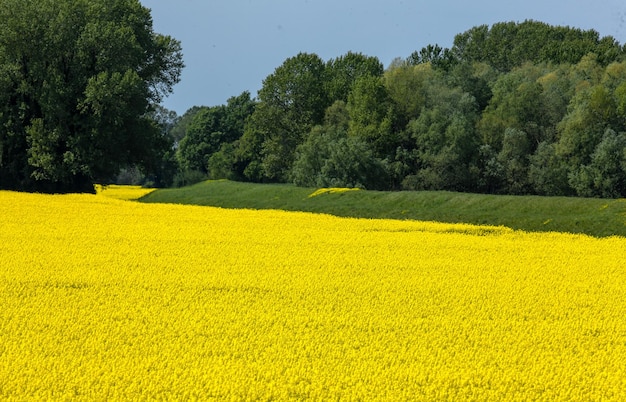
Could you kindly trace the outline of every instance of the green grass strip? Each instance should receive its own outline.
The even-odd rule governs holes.
[[[323,213],[346,217],[404,219],[502,226],[528,231],[549,231],[579,233],[600,237],[616,235],[626,237],[626,199],[615,200],[588,198],[490,195],[435,191],[406,192],[348,191],[337,189],[322,190],[281,184],[254,184],[220,180],[203,182],[183,188],[157,190],[140,199],[141,202],[188,204],[229,208],[274,209]]]

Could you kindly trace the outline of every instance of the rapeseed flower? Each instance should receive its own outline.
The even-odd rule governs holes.
[[[0,192],[0,400],[272,399],[457,400],[623,400],[626,396],[626,239],[619,237],[599,239],[581,235],[519,232],[505,228],[408,221],[352,219],[296,212],[240,210],[178,205],[144,204],[96,195],[47,195]]]

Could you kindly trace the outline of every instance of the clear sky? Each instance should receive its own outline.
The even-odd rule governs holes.
[[[247,89],[254,97],[261,87],[263,80],[287,59],[301,52],[316,53],[325,61],[352,51],[378,57],[386,68],[395,57],[405,57],[429,44],[438,44],[443,47],[451,47],[455,35],[478,25],[510,21],[521,22],[528,19],[559,25],[596,30],[603,36],[611,35],[622,44],[626,43],[626,3],[622,0],[527,0],[512,2],[495,0],[262,0],[141,0],[142,4],[151,9],[156,32],[169,35],[181,41],[186,65],[180,82],[163,104],[181,115],[192,106],[212,106],[225,104],[229,97],[238,95]]]

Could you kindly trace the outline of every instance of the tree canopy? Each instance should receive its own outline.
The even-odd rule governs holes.
[[[458,61],[469,62],[485,62],[501,72],[507,72],[527,62],[538,63],[553,63],[560,64],[565,63],[576,64],[583,57],[589,53],[596,53],[601,64],[605,66],[614,61],[623,53],[623,49],[615,39],[609,36],[601,38],[598,32],[594,30],[585,30],[569,27],[554,26],[536,21],[528,20],[521,23],[511,22],[503,22],[494,24],[490,27],[486,25],[477,26],[463,33],[456,35],[451,52]]]
[[[123,166],[136,165],[147,171],[155,170],[172,144],[149,114],[178,81],[183,65],[180,43],[173,38],[153,32],[150,10],[142,6],[138,0],[3,0],[0,4],[0,146],[0,188],[60,192],[71,191],[93,191],[93,182],[110,180]]]
[[[195,167],[214,178],[223,177],[255,181],[291,182],[304,186],[351,186],[377,189],[446,190],[494,193],[626,197],[626,72],[625,49],[612,37],[600,37],[597,32],[567,27],[556,27],[535,21],[478,26],[456,36],[452,49],[429,45],[393,62],[385,70],[377,58],[351,52],[324,62],[316,55],[303,53],[288,59],[264,80],[254,111],[240,119],[245,128],[240,139],[229,138],[206,147]],[[202,147],[214,133],[223,133],[227,126],[220,124],[203,128],[202,140],[195,140],[197,131],[190,125],[181,144]]]
[[[94,181],[104,181],[119,174],[121,167],[134,174],[138,168],[151,173],[151,183],[183,185],[208,177],[264,182],[289,182],[305,186],[342,186],[380,189],[445,190],[494,193],[626,197],[626,48],[611,37],[601,37],[596,31],[554,26],[535,21],[509,22],[478,26],[457,35],[450,49],[430,44],[384,67],[378,58],[352,52],[326,61],[309,52],[289,57],[265,79],[255,99],[247,92],[229,99],[225,105],[191,108],[181,118],[157,105],[178,80],[183,66],[179,41],[153,32],[150,12],[135,0],[94,1],[4,0],[0,5],[0,18],[7,22],[0,27],[0,187],[44,191],[86,190]]]

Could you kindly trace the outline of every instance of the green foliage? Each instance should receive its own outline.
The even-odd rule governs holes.
[[[557,151],[560,156],[569,160],[572,174],[577,177],[576,183],[589,180],[581,178],[586,174],[582,172],[575,172],[580,166],[589,164],[593,153],[608,129],[619,132],[626,130],[626,122],[623,110],[623,81],[626,77],[626,67],[624,63],[610,65],[606,68],[602,78],[599,78],[600,73],[589,67],[579,66],[579,71],[593,71],[591,79],[584,80],[570,104],[569,112],[558,125],[560,137],[557,143]],[[626,192],[623,188],[622,193]]]
[[[167,187],[172,185],[174,176],[178,172],[179,166],[175,151],[178,141],[173,132],[180,119],[175,111],[171,111],[159,105],[155,105],[152,109],[146,116],[149,119],[156,125],[161,133],[160,140],[160,151],[153,156],[153,161],[148,169],[148,166],[139,167],[135,165],[123,168],[115,182],[120,184],[119,177],[125,171],[132,171],[139,170],[142,174],[141,180],[135,180],[135,183],[143,185],[147,187]]]
[[[478,115],[475,99],[470,95],[457,88],[451,89],[436,83],[431,83],[428,93],[428,103],[418,118],[409,123],[409,131],[414,141],[418,167],[411,182],[405,182],[405,188],[418,190],[427,189],[467,190],[472,188],[473,180],[470,167],[477,154],[478,141],[474,129]]]
[[[305,186],[337,186],[418,190],[448,190],[505,194],[581,195],[604,197],[626,195],[617,162],[606,162],[622,151],[622,141],[603,137],[609,128],[619,137],[626,129],[626,65],[622,61],[625,51],[612,37],[600,38],[597,32],[526,21],[479,26],[457,36],[452,50],[431,44],[403,59],[395,59],[384,72],[378,59],[351,52],[324,63],[316,55],[303,53],[288,59],[264,80],[255,111],[247,121],[243,136],[236,141],[204,140],[208,145],[202,152],[205,158],[196,162],[193,169],[206,169],[211,176],[260,182],[292,182]],[[191,136],[181,142],[181,156]],[[222,133],[220,122],[212,132]]]
[[[180,43],[169,37],[154,33],[149,10],[135,0],[103,1],[3,0],[0,4],[0,76],[0,187],[44,191],[92,191],[93,181],[106,181],[114,177],[122,167],[137,165],[147,170],[157,166],[168,148],[162,132],[149,116],[151,105],[159,102],[178,81],[183,66]]]
[[[256,103],[250,97],[250,93],[246,91],[237,97],[228,98],[227,104],[213,107],[206,107],[195,110],[186,125],[186,134],[181,140],[177,152],[177,156],[181,169],[187,171],[199,171],[207,175],[209,171],[208,163],[213,154],[221,150],[224,144],[231,144],[240,139],[243,135],[247,119],[251,116],[254,111]]]
[[[213,179],[229,179],[233,180],[241,178],[235,168],[237,160],[236,155],[236,142],[231,143],[223,143],[220,148],[220,150],[214,153],[209,157],[208,164],[208,169],[209,177]]]
[[[505,185],[505,192],[511,194],[524,194],[528,193],[529,188],[528,177],[529,163],[528,156],[531,152],[531,142],[527,133],[518,129],[512,128],[507,128],[504,133],[501,150],[497,157],[500,164],[503,168],[503,172]]]
[[[323,64],[316,55],[301,54],[288,60],[264,81],[257,109],[248,121],[244,135],[236,144],[217,153],[211,163],[214,177],[227,177],[262,182],[292,182],[306,186],[360,186],[371,188],[463,191],[522,194],[617,196],[626,192],[617,179],[597,179],[611,174],[592,163],[592,156],[608,127],[619,133],[626,131],[626,65],[617,62],[624,52],[612,38],[599,38],[596,32],[557,27],[527,21],[478,27],[457,36],[452,50],[430,45],[404,59],[396,59],[383,74],[378,60],[361,54],[350,53]],[[322,125],[320,110],[337,101],[330,109]],[[612,192],[605,188],[612,185],[618,187]]]
[[[175,144],[179,144],[181,140],[185,137],[188,127],[196,114],[206,107],[194,106],[189,109],[181,116],[177,120],[170,130],[170,135],[175,140]]]
[[[249,180],[287,181],[290,169],[295,157],[295,150],[313,126],[322,122],[324,112],[329,103],[325,90],[325,64],[317,55],[302,53],[288,59],[263,81],[263,86],[259,92],[259,103],[244,134],[240,159],[247,165],[243,172]]]
[[[478,126],[482,141],[496,149],[500,149],[501,147],[505,130],[509,128],[525,131],[537,144],[543,140],[544,135],[541,128],[544,127],[544,108],[542,102],[542,95],[543,89],[538,80],[545,72],[541,67],[528,64],[507,74],[502,74],[494,84],[492,90],[493,95],[487,107],[484,111]]]
[[[174,177],[172,186],[177,187],[182,187],[192,185],[198,183],[207,179],[207,175],[203,172],[195,170],[179,170]]]
[[[591,156],[589,164],[581,166],[577,169],[572,170],[569,177],[571,186],[575,189],[578,195],[586,197],[597,196],[607,198],[617,198],[625,195],[626,183],[626,134],[622,133],[618,134],[611,129],[607,129],[601,141],[596,147]]]
[[[494,148],[487,144],[481,144],[478,149],[478,157],[475,164],[471,170],[476,175],[476,191],[481,192],[495,194],[502,193],[502,189],[504,186],[504,167],[501,163],[498,154]]]
[[[507,72],[527,62],[537,63],[548,62],[559,64],[576,64],[588,53],[595,52],[601,64],[606,65],[616,60],[623,52],[619,44],[613,37],[600,37],[597,31],[591,30],[586,31],[568,27],[554,27],[544,23],[528,20],[521,23],[510,22],[498,23],[490,27],[486,25],[478,26],[456,36],[452,51],[458,59],[468,62],[484,62],[503,72]]]
[[[546,71],[536,82],[541,85],[541,94],[539,99],[541,116],[540,120],[543,125],[543,131],[544,141],[553,142],[556,137],[556,128],[559,123],[567,113],[569,103],[574,95],[576,81],[569,76],[571,69],[568,65],[560,65]]]
[[[195,115],[189,125],[185,136],[181,141],[177,152],[180,165],[183,170],[196,170],[207,174],[207,164],[209,156],[217,151],[223,142],[233,141],[234,139],[228,138],[227,134],[221,131],[223,127],[222,123],[225,113],[225,106],[219,106],[210,108],[204,108]]]
[[[307,187],[333,187],[366,188],[375,189],[384,188],[386,173],[383,163],[377,159],[365,141],[361,138],[347,135],[347,113],[343,101],[338,101],[328,110],[324,126],[315,126],[308,136],[306,141],[297,148],[297,155],[291,174],[294,184]]]
[[[479,63],[459,62],[444,76],[450,87],[458,87],[473,96],[476,100],[480,111],[483,111],[489,103],[493,95],[492,88],[499,75],[494,68],[485,63]]]
[[[390,155],[397,146],[398,139],[397,134],[393,128],[395,117],[395,109],[382,77],[365,76],[355,81],[352,91],[349,96],[347,107],[350,118],[348,133],[350,136],[362,139],[365,143],[369,144],[377,157],[384,158]]]
[[[446,71],[448,71],[458,63],[458,60],[450,49],[441,48],[438,44],[425,46],[419,52],[417,51],[413,52],[406,60],[409,65],[430,64],[439,69]]]
[[[530,160],[529,175],[528,179],[533,189],[533,192],[540,195],[555,196],[572,195],[573,191],[568,184],[568,168],[566,162],[562,158],[557,155],[555,143],[545,141],[539,144],[535,153],[530,156]]]
[[[157,105],[178,80],[183,66],[180,42],[153,32],[150,12],[136,0],[97,1],[5,0],[0,4],[0,143],[0,187],[44,191],[89,190],[94,181],[109,182],[122,170],[127,180],[144,180],[157,185],[183,185],[209,177],[264,182],[293,182],[299,185],[362,187],[379,189],[456,190],[471,192],[626,197],[624,165],[626,122],[626,74],[625,49],[611,37],[602,37],[596,32],[529,21],[478,26],[456,36],[451,50],[430,44],[405,59],[398,58],[385,70],[377,58],[351,52],[325,62],[314,54],[301,53],[288,59],[264,80],[256,100],[246,92],[217,107],[193,107],[181,117]]]
[[[393,104],[398,117],[405,125],[411,120],[417,117],[425,106],[427,99],[426,89],[429,82],[435,79],[435,73],[430,63],[415,65],[403,64],[392,66],[385,72],[384,79],[384,85],[389,99]],[[385,100],[385,94],[381,100]]]
[[[177,114],[175,111],[169,110],[164,107],[160,105],[154,105],[151,110],[147,113],[147,117],[154,121],[159,127],[163,136],[168,137],[173,143],[177,143],[181,139],[175,137],[173,133],[174,128],[177,126],[181,118]]]
[[[360,53],[347,52],[349,53],[334,59],[329,60],[326,64],[326,71],[327,77],[326,90],[328,99],[332,102],[337,101],[347,102],[348,98],[353,86],[354,82],[360,78],[368,76],[376,77],[383,76],[384,68],[381,62],[375,57],[366,56]]]

